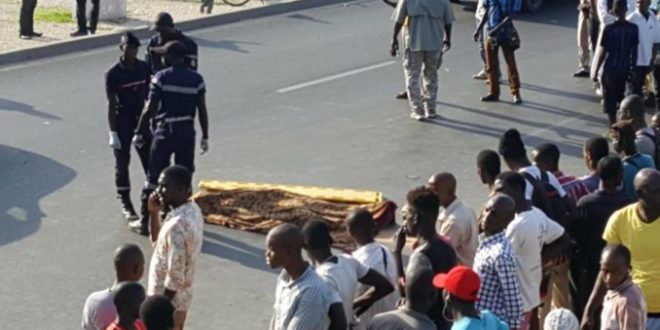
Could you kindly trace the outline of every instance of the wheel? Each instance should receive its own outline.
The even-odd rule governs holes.
[[[228,5],[233,6],[241,6],[245,4],[251,0],[224,0],[222,1]]]
[[[535,12],[539,10],[543,2],[543,0],[524,0],[523,3],[523,11],[528,12]]]

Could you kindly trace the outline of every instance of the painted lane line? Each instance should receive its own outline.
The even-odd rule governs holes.
[[[354,75],[388,66],[398,63],[395,61],[387,61],[382,63],[381,63],[360,68],[329,76],[306,82],[279,89],[275,92],[282,93],[286,93],[305,88],[324,83],[343,78]]]

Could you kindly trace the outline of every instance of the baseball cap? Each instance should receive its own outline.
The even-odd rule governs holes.
[[[478,301],[478,294],[480,286],[480,278],[471,268],[463,266],[456,266],[447,273],[437,274],[433,279],[433,285],[438,288],[443,289],[452,295],[467,301]]]
[[[153,24],[150,29],[152,31],[157,31],[162,27],[174,27],[174,24],[172,16],[169,13],[165,12],[159,12],[161,13],[157,14]]]
[[[580,326],[579,322],[577,318],[570,310],[563,308],[559,308],[552,311],[546,316],[544,324],[544,329],[549,330],[579,330]]]
[[[121,35],[120,40],[120,45],[123,46],[128,45],[136,47],[140,47],[140,42],[138,38],[131,32],[126,32]]]

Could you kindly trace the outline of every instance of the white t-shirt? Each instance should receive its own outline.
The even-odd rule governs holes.
[[[505,233],[511,244],[517,260],[518,268],[517,268],[523,304],[523,309],[526,313],[540,304],[540,286],[542,279],[542,274],[541,251],[544,245],[552,242],[561,237],[564,233],[563,227],[549,218],[540,210],[534,207],[531,210],[517,214],[514,219],[507,227]]]
[[[558,193],[561,198],[565,197],[566,193],[559,182],[557,178],[550,172],[546,172],[548,179],[549,184],[553,186]],[[530,175],[537,180],[541,182],[541,171],[536,165],[532,165],[527,167],[519,169],[519,173],[525,172]],[[533,190],[533,186],[531,182],[525,178],[526,184],[525,195],[527,200],[532,200]]]
[[[660,24],[654,14],[650,10],[648,19],[647,20],[639,10],[636,10],[627,16],[628,21],[637,25],[639,33],[638,55],[637,62],[637,66],[650,66],[653,59],[654,52],[653,51],[653,47],[655,43],[660,43]]]
[[[368,273],[369,269],[357,260],[348,255],[336,255],[337,259],[337,263],[327,261],[315,267],[316,271],[320,276],[328,285],[331,289],[337,292],[342,300],[343,305],[347,321],[350,323],[353,318],[353,302],[356,296],[358,280],[363,277]]]
[[[394,257],[389,249],[381,244],[374,242],[361,247],[352,253],[353,257],[365,266],[370,268],[380,273],[388,279],[392,285],[396,287],[397,275]],[[376,314],[392,311],[396,309],[396,305],[400,297],[399,292],[395,290],[384,298],[376,302],[360,316],[360,323],[352,329],[366,329],[369,322]],[[358,284],[357,294],[359,296],[371,288],[362,284]]]
[[[600,28],[601,32],[605,26],[615,22],[617,18],[609,12],[607,6],[608,0],[597,0],[597,14],[599,18],[601,24]],[[633,13],[636,9],[636,0],[627,0],[627,11],[626,15]]]
[[[105,330],[117,318],[117,314],[113,299],[112,293],[110,288],[95,292],[89,295],[85,302],[82,319],[82,328],[86,330]]]

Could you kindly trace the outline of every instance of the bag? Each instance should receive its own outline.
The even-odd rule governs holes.
[[[540,209],[550,218],[561,225],[564,229],[568,231],[570,226],[570,212],[565,200],[559,194],[556,188],[549,182],[549,178],[547,172],[541,170],[541,180],[537,179],[528,173],[522,171],[522,175],[532,184],[533,188],[532,202],[534,206]]]
[[[640,133],[637,134],[637,136],[643,136],[648,138],[652,141],[654,142],[655,147],[655,151],[653,157],[656,167],[656,169],[660,169],[660,130],[653,128],[652,128],[654,132],[654,135],[650,134],[649,132],[645,130]]]
[[[514,25],[510,15],[507,15],[500,24],[493,28],[493,30],[489,32],[489,35],[496,45],[499,45],[505,49],[514,51],[520,48],[521,42],[518,32]],[[504,12],[501,2],[498,0],[499,10],[501,16]],[[511,9],[509,13],[512,11]]]

